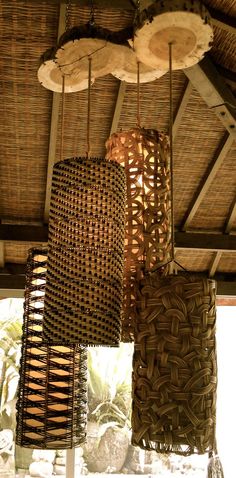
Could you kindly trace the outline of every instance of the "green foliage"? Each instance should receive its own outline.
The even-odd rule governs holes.
[[[1,315],[0,320],[0,396],[0,417],[1,419],[0,428],[13,428],[15,420],[15,407],[17,390],[19,375],[19,366],[21,351],[22,319],[22,300],[18,305],[17,315],[12,315],[13,309],[15,314],[15,307],[12,309],[12,301],[7,302],[10,307],[6,308],[6,304],[0,304],[0,311]]]
[[[131,392],[132,346],[129,344],[121,344],[119,348],[106,348],[102,347],[89,349],[88,358],[89,386],[89,402],[90,418],[97,421],[100,424],[112,423],[121,427],[130,426]]]

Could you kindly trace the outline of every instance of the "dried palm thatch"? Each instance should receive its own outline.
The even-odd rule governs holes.
[[[57,344],[62,340],[69,343],[80,343],[90,345],[118,345],[120,340],[121,312],[123,296],[123,278],[125,211],[125,173],[123,167],[113,161],[93,158],[72,158],[58,163],[54,166],[49,226],[49,245],[47,279],[45,294],[44,335],[47,340]]]
[[[71,448],[85,441],[86,434],[87,390],[87,353],[85,347],[78,345],[67,345],[51,346],[46,344],[42,336],[42,327],[47,259],[47,250],[40,248],[30,249],[27,264],[25,297],[24,308],[23,335],[19,390],[17,405],[17,418],[16,443],[22,447],[48,449]]]
[[[169,153],[169,145],[167,136],[154,130],[147,130],[139,128],[134,128],[128,131],[113,134],[106,143],[107,149],[107,158],[115,160],[125,167],[127,182],[125,253],[124,292],[124,299],[122,329],[122,341],[129,341],[133,340],[133,323],[135,316],[135,300],[137,279],[141,278],[144,272],[150,272],[156,267],[168,262],[171,257],[171,216]]]
[[[132,423],[132,443],[142,448],[164,453],[169,452],[186,455],[193,453],[201,454],[213,449],[215,444],[214,439],[216,404],[216,383],[217,379],[215,343],[215,283],[211,280],[191,273],[181,273],[177,275],[162,276],[155,274],[145,278],[142,282],[140,287],[138,305],[138,313],[135,332],[135,349],[133,361],[133,400]]]

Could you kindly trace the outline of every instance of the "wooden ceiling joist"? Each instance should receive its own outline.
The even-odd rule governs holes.
[[[224,80],[219,74],[216,68],[208,57],[205,57],[201,62],[191,67],[184,70],[185,75],[186,75],[207,105],[213,110],[230,134],[236,139],[236,99]]]
[[[226,133],[223,139],[215,158],[206,172],[198,189],[190,207],[183,222],[181,230],[187,231],[193,218],[197,211],[215,176],[219,170],[234,141],[234,137]]]
[[[182,97],[173,123],[173,137],[174,139],[176,135],[180,126],[184,113],[190,97],[192,93],[193,89],[192,83],[189,81],[188,81]]]
[[[117,131],[120,117],[123,103],[125,95],[126,89],[126,84],[124,81],[120,81],[118,92],[115,109],[114,111],[111,128],[110,131],[110,135],[111,135]]]
[[[7,268],[3,269],[0,268],[0,298],[11,297],[24,297],[25,279],[25,264],[7,264]],[[236,297],[236,279],[235,274],[217,274],[214,278],[217,282],[217,297]]]
[[[215,274],[221,258],[222,256],[222,252],[218,251],[214,254],[214,256],[211,265],[209,269],[209,277],[214,277]]]
[[[181,249],[192,249],[213,251],[232,252],[236,251],[236,235],[207,233],[201,232],[187,232],[177,231],[175,234],[175,247]],[[4,224],[0,224],[0,241],[17,242],[43,243],[41,244],[47,243],[48,230],[46,226],[37,226]]]

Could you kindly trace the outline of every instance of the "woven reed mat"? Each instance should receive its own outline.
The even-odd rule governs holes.
[[[30,249],[27,264],[23,328],[22,351],[17,409],[16,443],[22,447],[46,449],[71,448],[84,442],[86,437],[87,407],[87,352],[84,346],[72,345],[49,346],[42,339],[42,328],[47,260],[47,250],[40,248]]]
[[[126,186],[124,169],[119,164],[102,159],[92,158],[72,158],[58,163],[54,166],[52,184],[52,191],[49,224],[49,246],[47,280],[45,294],[44,334],[47,340],[56,343],[62,340],[69,343],[80,343],[90,345],[118,345],[120,340],[121,314],[123,295],[124,230],[125,226],[125,194]]]
[[[133,340],[133,323],[136,312],[135,298],[136,294],[137,280],[142,277],[144,272],[150,272],[156,267],[169,261],[171,256],[171,251],[170,184],[169,153],[169,144],[167,136],[154,130],[149,130],[134,128],[128,131],[114,134],[106,142],[107,152],[107,158],[117,161],[125,167],[127,184],[125,251],[124,292],[124,300],[122,326],[122,338],[124,342]]]
[[[133,359],[133,378],[132,443],[142,448],[164,453],[169,452],[186,455],[194,453],[202,454],[212,449],[214,445],[214,435],[216,408],[216,384],[217,380],[215,338],[215,283],[211,280],[191,273],[181,273],[177,275],[162,277],[158,273],[144,279],[140,285],[139,296],[137,306],[138,312],[135,327],[135,349]]]

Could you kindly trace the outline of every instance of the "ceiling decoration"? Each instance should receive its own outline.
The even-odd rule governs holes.
[[[213,39],[213,31],[209,14],[202,2],[198,1],[182,0],[175,1],[169,0],[155,2],[137,16],[133,45],[139,60],[151,67],[166,71],[168,68],[168,44],[172,42],[173,48],[173,70],[187,68],[199,62],[207,51],[211,48]]]

